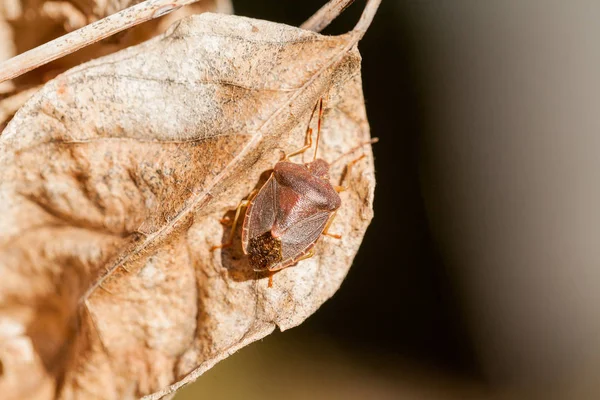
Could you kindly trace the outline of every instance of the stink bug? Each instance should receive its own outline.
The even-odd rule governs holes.
[[[244,254],[249,255],[250,266],[257,272],[269,272],[269,288],[272,283],[272,273],[293,265],[301,260],[312,257],[314,246],[322,234],[340,239],[342,236],[329,233],[328,229],[341,203],[338,193],[346,189],[341,186],[332,186],[329,176],[330,163],[317,157],[323,111],[323,100],[321,99],[314,108],[310,118],[312,119],[317,108],[319,109],[317,134],[314,156],[311,162],[299,164],[289,161],[289,158],[303,153],[312,147],[312,128],[307,128],[305,146],[287,155],[273,167],[273,171],[265,184],[238,205],[228,241],[210,250],[231,246],[236,226],[243,207],[247,207],[242,226],[242,247]],[[365,156],[364,155],[348,164],[345,176],[349,176],[350,167]],[[378,139],[374,139],[350,151],[351,152],[366,144],[375,143]]]

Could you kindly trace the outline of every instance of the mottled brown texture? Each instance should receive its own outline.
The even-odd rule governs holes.
[[[3,130],[6,126],[9,121],[18,110],[40,87],[32,87],[13,93],[10,95],[5,95],[6,97],[0,95],[0,136]]]
[[[249,240],[247,251],[251,267],[256,270],[264,270],[268,268],[273,264],[281,261],[282,256],[281,241],[273,237],[269,231],[267,231],[260,235],[253,237]]]
[[[308,257],[311,250],[322,234],[328,221],[341,204],[341,199],[333,187],[327,174],[329,165],[321,158],[309,163],[296,163],[289,161],[278,162],[274,167],[272,175],[249,204],[245,215],[242,232],[242,244],[244,251],[250,255],[250,265],[256,270],[277,271],[295,265],[298,261]]]
[[[25,52],[72,32],[85,26],[86,33],[80,31],[61,44],[48,45],[51,53],[60,50],[58,58],[46,65],[34,64],[35,70],[24,74],[32,68],[25,68],[14,76],[23,75],[10,82],[0,82],[0,93],[11,88],[10,83],[14,83],[18,86],[39,84],[72,67],[94,58],[113,53],[127,47],[138,44],[162,33],[175,21],[185,16],[209,11],[230,14],[233,10],[230,0],[202,0],[147,22],[148,14],[139,11],[135,12],[130,9],[124,11],[124,16],[118,17],[116,13],[139,3],[138,0],[68,0],[63,1],[45,0],[0,0],[0,37],[5,43],[0,42],[0,61]],[[111,24],[119,33],[100,40],[103,30],[108,29]],[[145,23],[123,31],[129,19],[137,20],[136,24]],[[104,20],[96,26],[86,26],[108,16],[115,17],[111,22]],[[8,72],[16,65],[12,64],[4,64],[0,70],[3,74]],[[88,39],[87,45],[77,51],[76,41]],[[157,9],[166,12],[163,6],[151,11],[153,17]],[[31,62],[31,59],[23,59],[18,64]]]
[[[256,186],[262,173],[271,168],[281,155],[301,146],[312,107],[322,95],[327,98],[320,154],[332,160],[370,137],[360,79],[360,57],[355,46],[362,32],[330,37],[274,23],[223,15],[205,14],[178,22],[164,36],[72,69],[46,84],[17,113],[0,136],[0,359],[4,372],[0,380],[2,399],[105,399],[162,398],[193,379],[236,350],[272,332],[278,326],[285,330],[301,323],[338,289],[350,266],[372,216],[374,180],[371,152],[352,172],[333,229],[343,235],[343,241],[324,239],[316,246],[315,256],[277,274],[273,289],[251,270],[239,247],[239,234],[232,249],[211,252],[209,248],[229,233],[218,221]],[[332,167],[332,179],[339,179],[344,163]]]

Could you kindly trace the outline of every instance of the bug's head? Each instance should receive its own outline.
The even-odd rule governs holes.
[[[306,164],[307,167],[311,174],[317,177],[328,180],[329,178],[329,164],[325,160],[321,159],[316,159],[311,162]]]

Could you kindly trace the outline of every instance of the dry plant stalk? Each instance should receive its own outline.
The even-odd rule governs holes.
[[[139,24],[165,15],[178,9],[185,5],[193,3],[199,0],[147,0],[99,20],[42,45],[34,49],[18,55],[0,64],[0,83],[19,76],[33,69],[97,42],[101,40]]]
[[[82,37],[78,31],[52,42],[57,45],[53,46],[46,43],[54,38],[57,34],[74,29],[78,26],[74,21],[78,21],[80,26],[117,11],[122,7],[132,6],[131,1],[115,0],[89,0],[75,4],[67,1],[33,0],[0,0],[0,60],[8,59],[16,53],[34,47],[32,50],[8,61],[9,68],[0,70],[8,72],[12,66],[22,73],[29,71],[36,66],[40,67],[22,75],[11,81],[0,82],[0,133],[17,109],[43,84],[60,73],[89,60],[113,53],[130,46],[138,44],[165,32],[172,23],[186,16],[205,12],[232,13],[233,9],[230,0],[202,0],[137,26],[107,40],[98,41],[98,37],[88,33],[94,31],[94,25],[85,28],[83,32],[89,32]],[[99,24],[106,30],[113,20],[112,30],[122,31],[124,27],[115,22],[122,20],[113,16]],[[91,44],[76,52],[81,45],[80,40],[73,40],[73,36],[80,39],[86,37]],[[42,66],[39,60],[45,54],[50,56],[44,61],[56,60]],[[68,56],[57,58],[69,52]],[[36,48],[41,42],[46,44]],[[143,21],[138,19],[135,24]]]
[[[355,1],[353,0],[334,0],[328,2],[312,16],[300,26],[300,28],[317,32],[320,32],[324,29],[348,7]]]
[[[210,247],[221,242],[228,233],[218,221],[259,183],[259,177],[285,153],[302,146],[311,110],[320,97],[327,98],[320,154],[329,162],[370,137],[361,86],[360,57],[356,45],[369,25],[380,2],[371,0],[354,31],[331,37],[279,24],[240,17],[205,13],[179,21],[161,37],[71,69],[43,86],[17,113],[0,136],[0,389],[4,399],[157,399],[168,396],[240,348],[271,333],[277,326],[283,330],[300,324],[338,289],[350,266],[372,216],[374,177],[371,149],[347,179],[351,189],[341,194],[343,204],[331,229],[344,235],[341,242],[326,238],[316,245],[315,256],[277,274],[273,289],[250,269],[239,247],[211,253]],[[342,175],[344,164],[339,162],[331,172],[334,181]]]

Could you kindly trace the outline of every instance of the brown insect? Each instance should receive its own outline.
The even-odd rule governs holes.
[[[302,260],[313,256],[313,248],[322,234],[340,239],[340,235],[328,233],[328,229],[342,203],[338,193],[346,189],[341,186],[334,186],[330,183],[329,172],[330,165],[324,160],[317,157],[323,111],[323,100],[321,99],[311,113],[311,121],[318,106],[319,110],[317,134],[314,156],[311,162],[302,164],[291,162],[289,158],[303,153],[312,147],[312,129],[308,127],[305,140],[305,146],[289,154],[274,166],[273,171],[265,184],[238,205],[228,241],[218,246],[214,246],[211,250],[232,246],[235,229],[243,207],[247,207],[242,228],[242,249],[249,258],[250,264],[255,271],[266,271],[273,273],[293,265]],[[365,154],[348,164],[345,176],[348,176],[351,166],[366,156]],[[378,139],[374,139],[350,151],[351,152],[366,144],[374,143]],[[269,278],[269,288],[272,284],[272,273]]]

